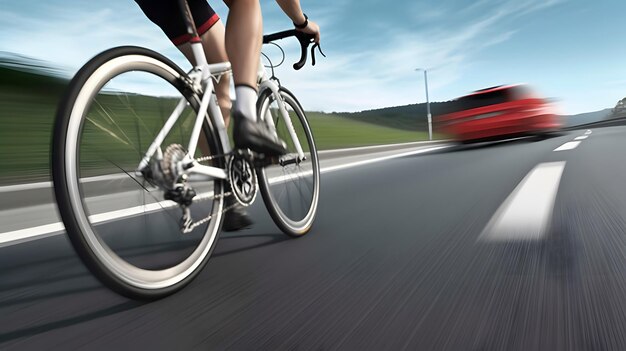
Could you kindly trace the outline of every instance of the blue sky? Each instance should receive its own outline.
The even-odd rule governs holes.
[[[301,0],[304,11],[322,27],[322,46],[328,57],[296,73],[286,64],[277,73],[283,83],[298,95],[307,109],[329,111],[352,111],[420,102],[424,101],[423,75],[413,71],[418,67],[428,67],[431,101],[448,100],[487,86],[514,83],[529,83],[545,96],[559,99],[562,113],[572,114],[610,107],[626,95],[626,48],[622,41],[626,32],[623,26],[626,0],[429,0],[425,1],[321,0]],[[78,0],[20,1],[0,0],[0,50],[22,54],[46,61],[71,75],[94,54],[116,45],[141,45],[161,52],[185,67],[189,65],[154,24],[148,21],[133,0],[84,1]],[[288,29],[291,24],[273,1],[261,0],[266,32]],[[299,58],[298,44],[285,42],[288,64]],[[228,11],[221,1],[210,2],[224,19]],[[277,51],[269,49],[270,57],[276,57]]]

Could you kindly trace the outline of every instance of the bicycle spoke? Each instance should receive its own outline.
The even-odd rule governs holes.
[[[132,147],[132,144],[124,140],[117,135],[112,131],[99,124],[90,118],[88,116],[86,119],[90,122],[95,126],[106,133],[124,144]]]
[[[111,117],[109,113],[107,113],[103,106],[102,106],[98,100],[94,100],[94,101],[100,108],[99,112],[100,110],[105,115],[114,126],[118,128],[118,129],[126,139],[128,141],[129,141],[131,145],[132,143],[131,139],[128,136],[115,120]]]

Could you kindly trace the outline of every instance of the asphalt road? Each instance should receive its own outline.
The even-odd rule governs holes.
[[[626,126],[567,132],[561,136],[541,141],[520,140],[442,149],[323,173],[319,213],[312,231],[301,239],[289,239],[275,227],[259,200],[250,210],[257,223],[252,230],[223,235],[207,267],[187,288],[168,298],[151,303],[133,302],[108,291],[86,272],[62,235],[0,248],[0,349],[88,349],[315,350],[626,350],[626,138]]]

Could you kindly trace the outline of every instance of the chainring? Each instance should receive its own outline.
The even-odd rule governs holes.
[[[254,201],[258,192],[258,181],[256,172],[250,160],[243,155],[236,153],[228,160],[227,170],[232,192],[233,195],[238,202],[244,206],[250,206]]]

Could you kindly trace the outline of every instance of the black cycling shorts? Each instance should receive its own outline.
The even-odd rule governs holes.
[[[187,31],[180,8],[178,0],[135,0],[147,17],[154,23],[159,26],[171,41],[176,45],[180,45],[190,41],[191,35]],[[211,28],[219,19],[218,15],[215,12],[205,0],[187,0],[193,18],[199,35],[203,34]]]

